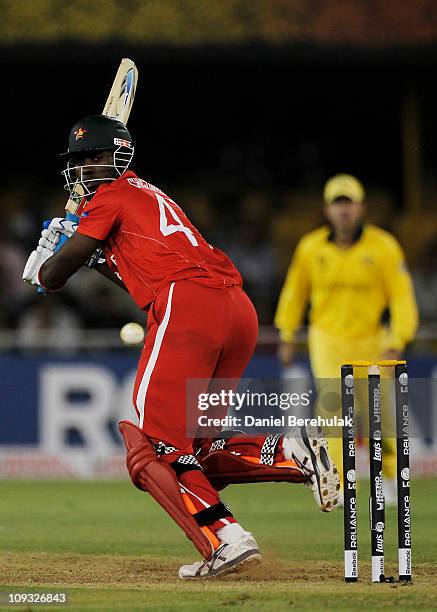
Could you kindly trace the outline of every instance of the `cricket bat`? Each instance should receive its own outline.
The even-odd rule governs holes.
[[[135,95],[138,78],[138,71],[134,62],[128,58],[123,58],[117,72],[107,99],[101,114],[116,119],[126,125],[129,118]],[[78,182],[75,187],[73,193],[69,198],[65,207],[66,211],[66,218],[77,223],[79,219],[80,213],[86,202],[82,185]],[[55,251],[59,250],[68,238],[65,236],[61,236]],[[39,286],[38,293],[45,294],[45,290]],[[50,222],[45,221],[43,225],[46,228]]]

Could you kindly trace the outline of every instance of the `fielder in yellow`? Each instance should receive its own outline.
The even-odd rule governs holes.
[[[418,321],[414,292],[401,247],[391,234],[375,226],[364,222],[365,207],[364,203],[365,193],[361,182],[351,175],[340,174],[333,177],[326,183],[324,191],[324,212],[329,224],[305,235],[296,248],[280,297],[274,323],[280,332],[279,358],[283,366],[291,365],[295,352],[294,334],[302,324],[307,305],[310,304],[308,344],[312,372],[316,381],[339,379],[341,364],[359,360],[400,359],[405,345],[414,339]],[[386,437],[383,449],[384,465],[384,491],[387,503],[395,503],[396,497],[395,469],[396,463],[395,439]],[[329,442],[331,456],[341,471],[342,465],[341,435],[334,435]],[[324,406],[322,401],[318,406],[318,412],[323,416],[332,416],[332,406]],[[387,307],[390,312],[389,328],[382,325],[381,318]],[[339,393],[324,394],[336,399]]]

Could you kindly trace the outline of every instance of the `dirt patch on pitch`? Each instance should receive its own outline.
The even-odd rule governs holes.
[[[45,584],[79,585],[98,586],[122,584],[143,586],[145,581],[149,583],[167,581],[177,576],[178,563],[165,562],[161,559],[86,555],[46,554],[20,554],[4,553],[0,561],[0,584],[32,585]]]
[[[303,562],[299,561],[295,562],[285,562],[278,559],[274,552],[263,551],[263,558],[261,564],[253,568],[247,573],[241,575],[237,574],[231,577],[235,580],[265,580],[270,582],[295,581],[312,581],[316,579],[320,582],[329,581],[333,579],[341,579],[341,575],[342,567],[337,563],[323,561]]]
[[[15,585],[36,585],[41,584],[93,586],[98,587],[116,585],[143,587],[147,584],[155,585],[171,583],[177,581],[180,559],[164,560],[160,558],[99,555],[79,555],[36,553],[27,554],[3,553],[0,560],[0,584]],[[311,581],[315,579],[325,581],[337,580],[341,578],[338,564],[318,562],[305,565],[281,562],[267,554],[260,565],[243,574],[233,574],[219,580],[242,582],[277,582],[294,580],[299,581]]]

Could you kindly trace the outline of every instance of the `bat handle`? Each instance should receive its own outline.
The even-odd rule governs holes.
[[[61,234],[59,241],[56,246],[55,251],[56,253],[68,239],[67,235]],[[78,223],[79,217],[73,213],[67,212],[66,214],[66,218],[71,221]],[[36,292],[40,295],[46,295],[47,293],[43,287],[39,286]],[[43,229],[47,229],[50,225],[51,219],[49,219],[44,221],[42,225]]]

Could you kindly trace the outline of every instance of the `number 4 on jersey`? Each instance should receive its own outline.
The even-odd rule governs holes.
[[[168,236],[176,232],[183,232],[193,246],[198,246],[198,243],[191,229],[183,225],[177,214],[165,199],[158,194],[155,194],[158,201],[160,213],[160,231],[164,236]],[[169,224],[167,219],[166,210],[168,210],[171,216],[176,223],[177,224]]]

